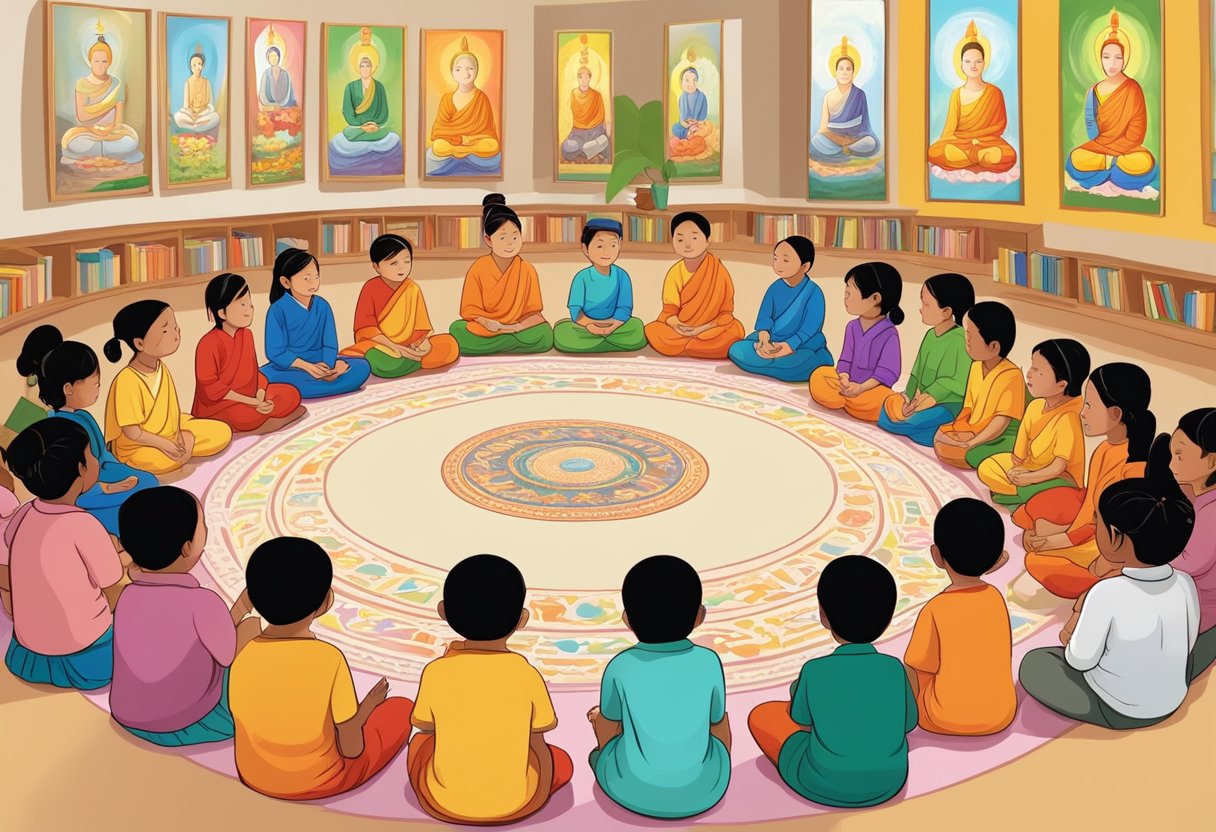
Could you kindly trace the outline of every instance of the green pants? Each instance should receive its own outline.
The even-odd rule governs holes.
[[[1016,495],[993,494],[992,499],[995,504],[1010,507],[1022,506],[1037,494],[1052,488],[1060,487],[1077,488],[1076,483],[1069,479],[1059,478],[1054,478],[1044,482],[1026,486],[1018,486]]]
[[[647,345],[643,323],[638,317],[633,317],[620,326],[609,336],[594,335],[582,326],[570,320],[564,320],[555,325],[553,335],[555,348],[560,352],[573,353],[600,353],[634,351],[640,350]]]
[[[419,361],[397,356],[391,356],[382,350],[370,348],[364,356],[370,365],[373,374],[377,377],[390,379],[403,377],[417,371],[422,366]]]
[[[999,453],[1012,453],[1020,425],[1019,420],[1011,420],[1009,425],[1001,435],[987,443],[976,446],[967,451],[965,458],[968,465],[973,469],[977,469],[982,462],[992,456]]]
[[[548,352],[553,347],[554,335],[552,327],[547,323],[542,323],[516,333],[498,333],[490,337],[483,337],[468,332],[468,321],[458,320],[451,324],[449,331],[459,344],[461,355],[472,356],[483,356],[499,354],[528,354]]]

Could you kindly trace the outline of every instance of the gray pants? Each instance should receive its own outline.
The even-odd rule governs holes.
[[[1168,715],[1150,719],[1133,718],[1120,713],[1104,702],[1085,680],[1083,673],[1069,666],[1062,647],[1051,647],[1032,650],[1024,658],[1019,669],[1019,681],[1028,694],[1053,711],[1072,719],[1112,729],[1120,730],[1150,726],[1163,721]],[[1200,634],[1188,660],[1187,677],[1188,685],[1216,659],[1216,627]]]

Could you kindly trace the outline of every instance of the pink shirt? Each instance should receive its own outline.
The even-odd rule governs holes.
[[[124,569],[108,534],[97,518],[75,506],[57,505],[37,499],[19,508],[3,534],[8,547],[0,551],[1,564],[10,567],[15,638],[32,652],[50,656],[64,656],[85,649],[107,632],[114,619],[102,590],[121,581]]]
[[[217,705],[222,694],[224,668],[232,663],[236,650],[236,629],[227,606],[214,591],[202,587],[190,574],[155,573],[132,570],[132,583],[123,592],[114,614],[114,670],[109,702],[113,716],[121,725],[151,732],[179,731],[201,720]]]
[[[1200,603],[1200,633],[1216,627],[1216,488],[1191,499],[1196,513],[1194,526],[1187,548],[1169,564],[1190,575],[1196,584]]]
[[[0,486],[0,565],[7,565],[9,561],[8,556],[8,547],[4,537],[4,533],[14,513],[19,507],[20,503],[17,497],[5,487]]]

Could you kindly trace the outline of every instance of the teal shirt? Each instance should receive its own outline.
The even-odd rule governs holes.
[[[571,320],[576,323],[582,314],[593,320],[616,320],[627,323],[632,316],[633,298],[631,279],[626,271],[613,264],[608,275],[604,275],[592,266],[582,269],[574,276],[569,293],[568,304]]]
[[[829,655],[806,662],[792,687],[790,714],[794,722],[806,728],[787,739],[780,750],[778,769],[784,781],[800,795],[821,804],[842,807],[864,807],[882,803],[898,793],[906,781],[908,770],[908,747],[905,735],[917,726],[918,714],[916,702],[901,661],[877,652],[871,644],[844,644]]]
[[[599,708],[606,719],[622,722],[623,733],[609,741],[595,761],[595,773],[600,786],[611,799],[630,810],[650,817],[675,818],[692,816],[712,808],[724,795],[730,778],[730,755],[720,740],[710,735],[710,727],[725,717],[725,684],[722,663],[715,652],[686,640],[660,644],[639,644],[615,656],[604,671]]]
[[[927,392],[938,404],[957,405],[961,408],[972,361],[965,348],[965,334],[963,328],[956,325],[939,337],[933,328],[928,330],[923,338],[910,374],[905,392],[909,399],[921,391]]]

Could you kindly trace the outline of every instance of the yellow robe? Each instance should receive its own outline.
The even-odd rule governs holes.
[[[233,430],[224,422],[208,419],[196,419],[183,412],[172,377],[162,361],[156,374],[148,376],[129,366],[122,369],[115,378],[108,393],[105,411],[104,437],[116,458],[124,464],[159,475],[174,471],[182,467],[185,462],[172,459],[161,450],[129,439],[123,433],[123,427],[137,426],[149,433],[174,442],[181,431],[190,432],[195,438],[193,454],[196,458],[216,455],[230,444]]]
[[[1013,453],[996,454],[983,462],[977,470],[980,480],[996,494],[1015,495],[1018,488],[1008,479],[1008,473],[1014,466],[1036,472],[1048,466],[1057,458],[1064,458],[1067,464],[1064,472],[1058,476],[1070,479],[1078,488],[1084,483],[1085,455],[1084,437],[1079,414],[1084,401],[1078,396],[1067,400],[1049,412],[1045,412],[1045,400],[1037,397],[1027,407],[1018,432]],[[1014,462],[1014,457],[1023,460],[1020,465]]]

